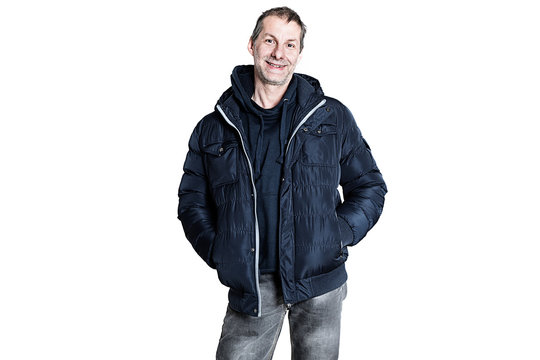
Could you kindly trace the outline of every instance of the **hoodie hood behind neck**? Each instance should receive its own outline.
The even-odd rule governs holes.
[[[261,113],[252,105],[251,98],[254,92],[254,78],[253,67],[249,68],[246,64],[246,66],[236,66],[233,70],[231,77],[232,88],[234,97],[235,97],[245,110],[259,115]]]

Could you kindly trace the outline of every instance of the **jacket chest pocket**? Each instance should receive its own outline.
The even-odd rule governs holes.
[[[232,183],[238,180],[237,172],[238,152],[238,142],[235,140],[228,140],[230,141],[225,141],[208,144],[202,147],[202,152],[204,153],[206,172],[210,183],[213,188],[221,185]]]
[[[317,166],[334,166],[338,163],[337,154],[337,133],[335,124],[322,124],[312,129],[305,128],[301,130],[305,133],[305,140],[302,147],[302,163],[306,165]]]

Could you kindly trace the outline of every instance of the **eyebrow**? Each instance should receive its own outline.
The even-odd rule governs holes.
[[[277,40],[277,38],[273,35],[269,33],[265,33],[264,32],[263,37],[265,36],[269,36]],[[296,39],[289,39],[285,41],[289,42],[298,42],[298,40]]]

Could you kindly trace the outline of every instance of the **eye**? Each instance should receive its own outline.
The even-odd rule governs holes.
[[[265,42],[269,44],[272,44],[273,42],[273,40],[271,39],[265,39]]]
[[[290,49],[295,48],[295,44],[290,43],[287,45],[289,49],[290,48],[292,48]]]

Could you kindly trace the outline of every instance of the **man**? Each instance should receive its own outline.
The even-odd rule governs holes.
[[[259,17],[247,47],[254,60],[254,66],[236,66],[231,76],[232,86],[222,94],[214,110],[198,123],[191,137],[179,191],[178,217],[181,221],[187,238],[209,266],[216,269],[221,282],[230,288],[229,302],[217,351],[217,359],[271,359],[286,312],[289,318],[293,359],[338,359],[341,310],[342,302],[346,295],[346,273],[344,263],[348,256],[347,247],[357,244],[377,221],[382,211],[386,187],[369,148],[348,109],[338,101],[324,95],[318,81],[309,76],[293,72],[301,57],[306,29],[298,14],[284,6],[266,11]],[[343,203],[338,190],[339,184],[343,190]]]

